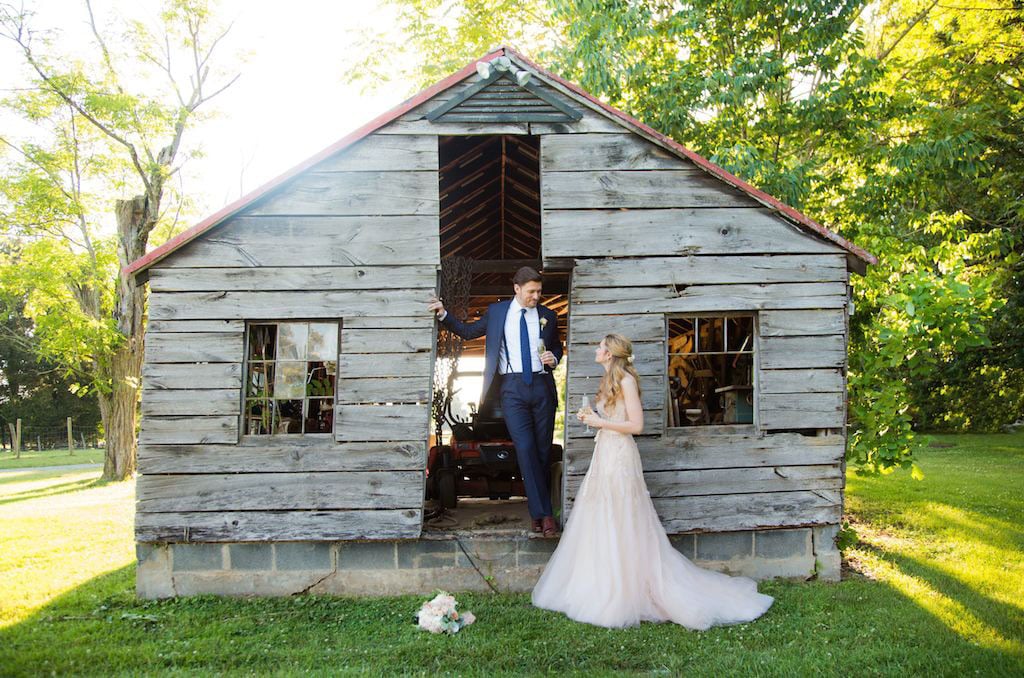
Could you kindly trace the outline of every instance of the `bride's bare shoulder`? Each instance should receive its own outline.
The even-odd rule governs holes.
[[[623,375],[620,384],[625,388],[638,389],[638,385],[636,380],[631,374],[627,373]]]

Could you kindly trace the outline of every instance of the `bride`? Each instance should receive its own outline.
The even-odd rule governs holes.
[[[639,453],[632,436],[643,431],[643,417],[637,374],[633,367],[632,342],[619,334],[609,334],[601,341],[594,358],[606,370],[596,398],[599,414],[588,408],[579,410],[578,418],[592,428],[598,428],[591,465],[581,485],[559,543],[533,591],[531,600],[536,607],[562,612],[575,620],[605,627],[632,627],[643,621],[671,621],[692,629],[703,630],[712,626],[739,623],[756,619],[769,608],[775,599],[758,592],[756,583],[747,577],[733,577],[698,567],[672,547],[653,505],[643,477]]]

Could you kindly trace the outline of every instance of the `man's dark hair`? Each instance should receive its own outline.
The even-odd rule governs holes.
[[[525,266],[518,269],[512,281],[516,285],[523,285],[528,282],[542,282],[542,278],[540,273],[531,267]]]

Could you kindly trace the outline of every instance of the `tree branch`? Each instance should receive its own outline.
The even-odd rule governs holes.
[[[68,192],[59,177],[54,175],[52,171],[33,157],[30,153],[13,143],[4,137],[0,136],[0,142],[16,152],[32,165],[44,173],[53,185],[71,202],[75,202],[74,196]]]
[[[24,15],[12,15],[5,10],[0,20],[8,30],[3,35],[13,41],[20,47],[27,62],[33,69],[45,85],[47,89],[74,109],[102,133],[126,148],[139,175],[144,184],[148,187],[148,178],[139,158],[137,151],[133,144],[107,126],[74,100],[72,96],[56,83],[52,75],[47,72],[36,58],[30,44],[31,39],[24,22]]]
[[[911,31],[915,27],[923,20],[927,17],[931,10],[935,8],[940,0],[933,0],[930,5],[921,10],[919,13],[912,18],[903,31],[890,46],[882,51],[875,59],[880,62],[885,60],[892,51]]]
[[[72,108],[70,116],[70,121],[72,137],[73,161],[72,185],[76,198],[76,207],[81,205],[81,179],[80,156],[74,110]],[[88,229],[88,224],[83,210],[77,209],[78,224],[83,237],[85,247],[89,254],[94,267],[97,265],[97,258]]]
[[[90,0],[84,0],[88,12],[91,31],[100,49],[108,76],[120,96],[126,94],[121,84],[118,74],[114,67],[112,58],[108,48],[96,24],[94,14]],[[136,133],[144,140],[145,132],[136,107],[132,106],[130,110]],[[147,146],[143,146],[149,162],[153,163],[154,159],[150,150]]]

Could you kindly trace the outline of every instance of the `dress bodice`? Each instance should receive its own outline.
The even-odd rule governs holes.
[[[622,422],[626,421],[626,415],[624,403],[624,399],[620,398],[609,410],[602,401],[597,402],[596,409],[599,415],[603,418],[617,422]]]
[[[610,409],[606,408],[603,402],[596,403],[596,410],[601,418],[614,422],[619,423],[627,421],[627,417],[624,399],[620,398]],[[601,428],[598,432],[599,435],[627,436],[628,434],[610,430],[610,429]]]

